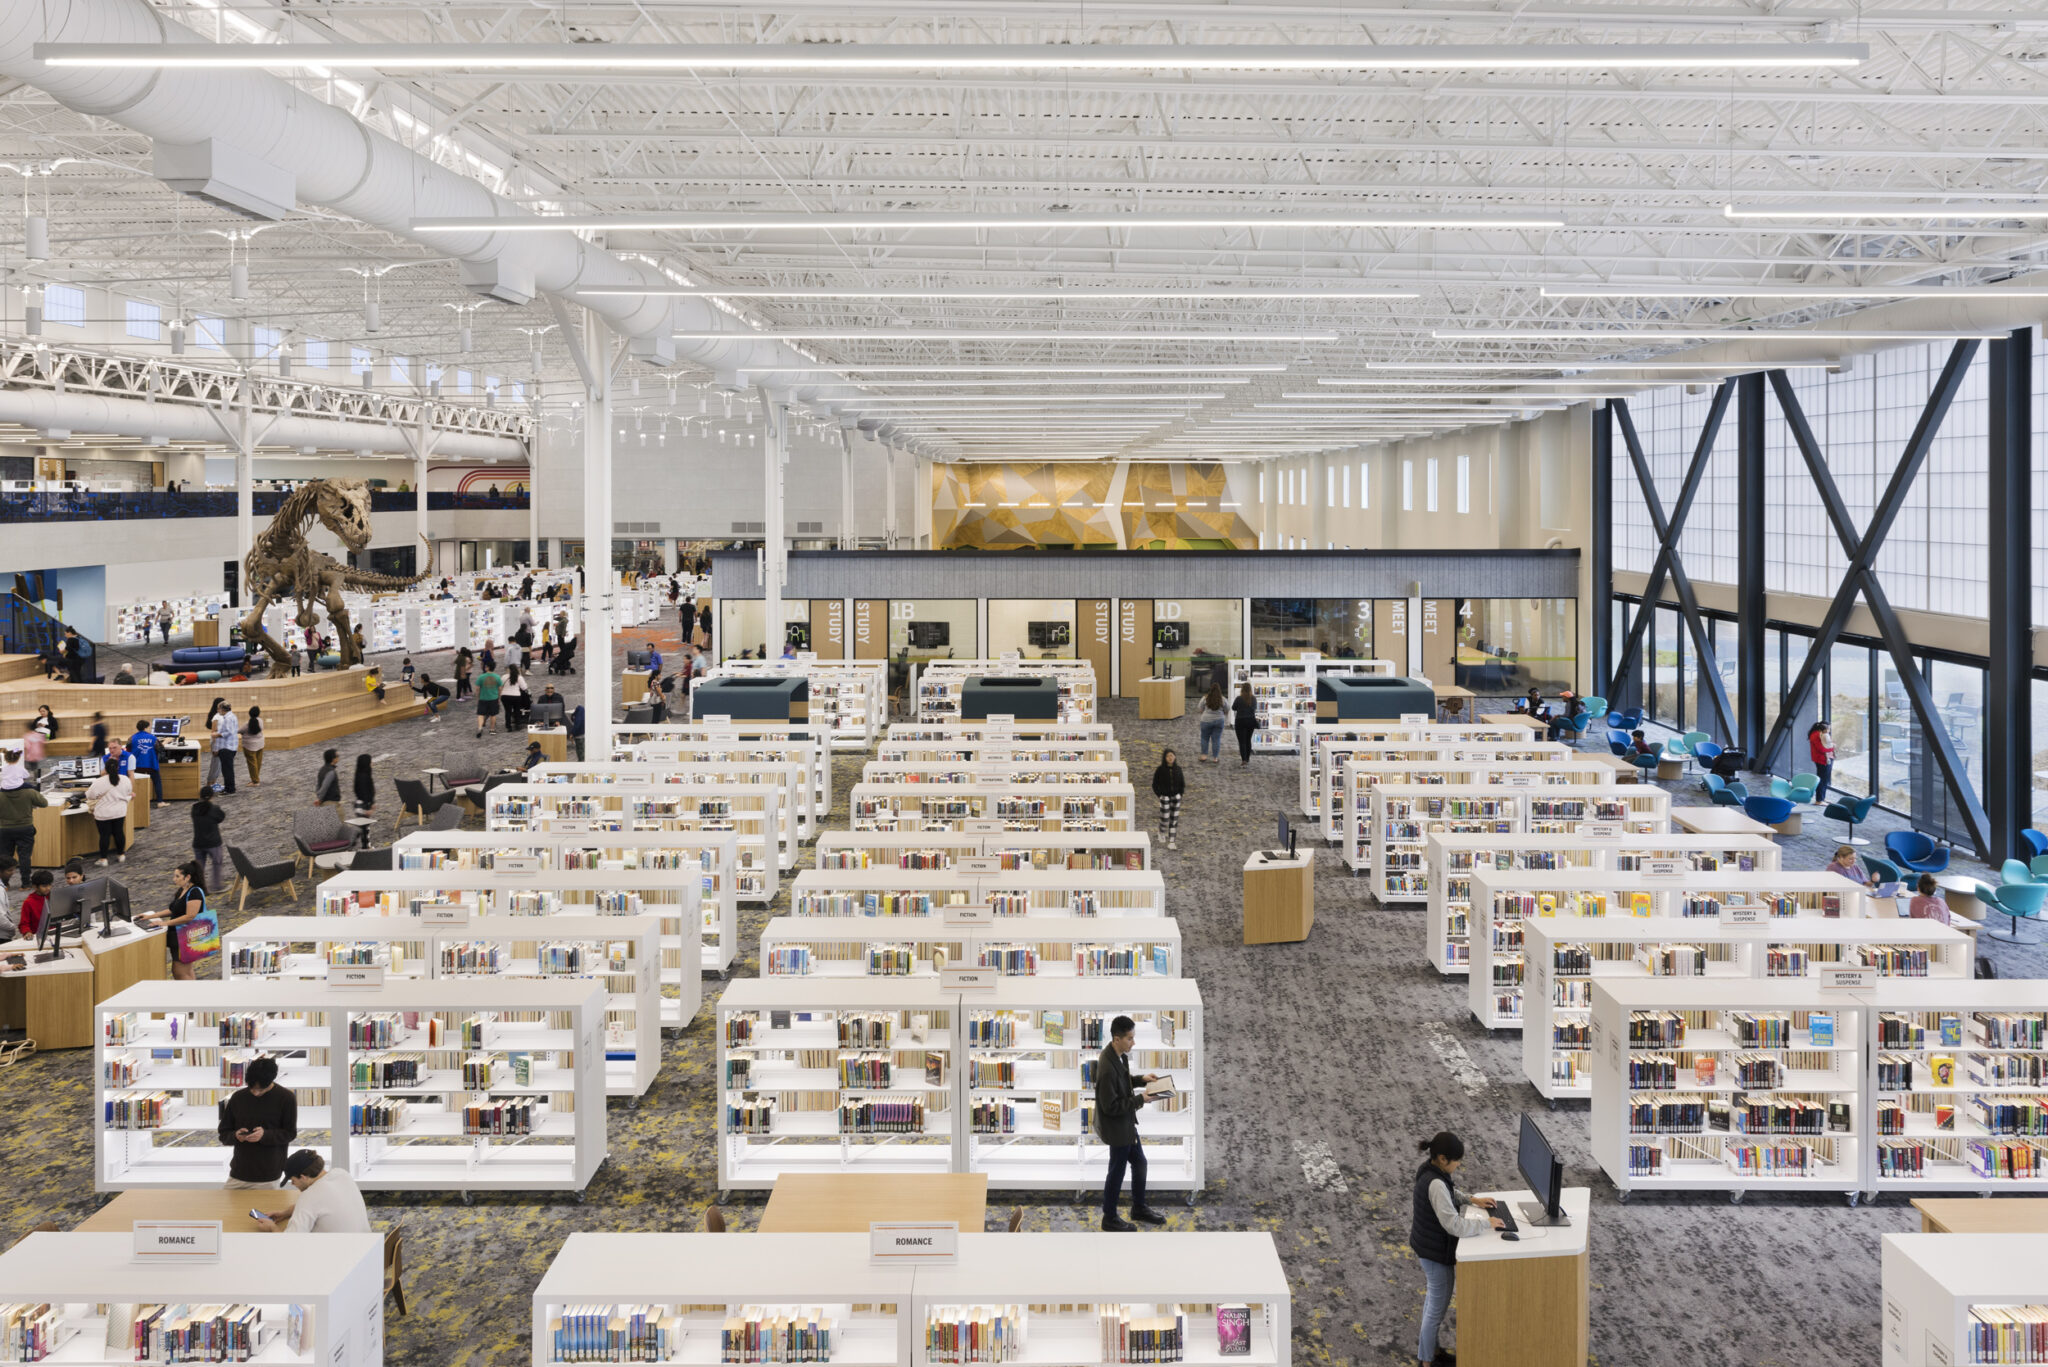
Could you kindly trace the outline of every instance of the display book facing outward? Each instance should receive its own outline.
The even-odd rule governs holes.
[[[605,994],[599,983],[508,978],[421,981],[388,978],[367,987],[295,982],[155,982],[129,988],[96,1006],[96,1189],[218,1186],[225,1179],[231,1148],[187,1141],[215,1133],[217,1104],[240,1085],[240,1068],[259,1054],[279,1059],[279,1082],[298,1094],[298,1146],[315,1149],[364,1188],[419,1190],[583,1190],[606,1156],[603,1056]]]
[[[1643,836],[1667,829],[1670,794],[1662,788],[1640,783],[1592,790],[1544,785],[1542,774],[1495,773],[1498,782],[1482,785],[1378,785],[1371,790],[1371,880],[1376,899],[1386,903],[1427,901],[1434,874],[1426,858],[1427,837],[1434,833],[1501,837],[1521,831],[1543,834],[1576,832],[1589,822],[1614,826]]]
[[[910,832],[828,831],[821,835],[815,845],[814,866],[817,870],[904,869],[938,869],[952,866],[958,859],[982,856],[998,858],[1003,868],[1144,870],[1152,867],[1149,832],[1032,831],[973,834],[952,831]]]
[[[1050,676],[1058,681],[1060,724],[1092,723],[1096,720],[1098,683],[1091,662],[1083,660],[1033,660],[1013,658],[990,660],[933,660],[914,670],[911,685],[919,722],[937,724],[960,720],[961,692],[970,676]]]
[[[1525,748],[1533,744],[1530,728],[1461,724],[1377,722],[1367,721],[1316,721],[1300,728],[1301,742],[1297,751],[1298,798],[1301,812],[1321,824],[1323,816],[1323,776],[1326,752],[1356,746],[1368,749],[1384,746],[1461,747],[1471,745],[1500,745]],[[1329,829],[1319,829],[1320,838],[1333,841],[1338,837]]]
[[[821,660],[801,657],[796,660],[724,661],[690,686],[722,678],[794,674],[808,679],[810,686],[810,720],[821,728],[835,749],[864,749],[874,741],[886,720],[888,690],[886,661]]]
[[[696,915],[689,914],[689,896],[680,897],[673,915],[657,905],[647,910],[662,919],[662,982],[674,985],[679,1000],[686,966],[694,960],[703,972],[723,973],[736,958],[738,934],[734,867],[738,841],[732,833],[694,834],[655,832],[620,832],[591,835],[518,831],[415,831],[399,837],[393,845],[396,871],[416,873],[455,867],[526,876],[538,873],[597,871],[646,872],[696,891]],[[679,1008],[664,1007],[664,1024],[680,1024]],[[664,901],[641,894],[643,903]]]
[[[1155,1232],[1144,1258],[1132,1258],[1104,1232],[996,1233],[960,1231],[956,1262],[945,1266],[880,1263],[871,1256],[869,1234],[759,1234],[738,1240],[714,1234],[574,1233],[567,1238],[533,1295],[533,1363],[668,1361],[702,1363],[825,1361],[869,1367],[948,1367],[961,1363],[1101,1363],[1242,1361],[1252,1367],[1286,1367],[1290,1360],[1290,1287],[1269,1233]]]
[[[222,973],[226,981],[326,981],[335,969],[374,967],[390,978],[421,980],[496,976],[596,981],[607,991],[602,1032],[606,1095],[640,1097],[650,1088],[661,1063],[662,996],[657,973],[660,920],[652,916],[549,916],[538,924],[532,916],[478,916],[451,922],[395,916],[260,916],[222,935]],[[686,979],[675,1025],[687,1024],[697,1010],[697,974]],[[443,903],[451,911],[469,912],[467,904]]]
[[[128,1232],[32,1232],[0,1255],[0,1341],[8,1362],[89,1363],[239,1361],[373,1367],[384,1362],[383,1238],[371,1233],[282,1238],[259,1232],[245,1219],[219,1235],[219,1260],[190,1258],[148,1262],[134,1258],[135,1238]],[[250,1192],[252,1206],[267,1204],[262,1192]]]
[[[1129,1014],[1139,1027],[1130,1067],[1172,1079],[1140,1115],[1153,1189],[1194,1192],[1203,1185],[1202,1118],[1204,1111],[1201,996],[1193,980],[996,978],[984,989],[949,991],[937,977],[894,979],[785,977],[735,981],[719,1001],[720,1188],[771,1186],[782,1172],[986,1172],[993,1189],[1085,1189],[1103,1182],[1108,1154],[1091,1132],[1094,1070],[1112,1018]]]
[[[875,977],[936,976],[945,968],[985,968],[1006,976],[1087,977],[1179,977],[1181,969],[1181,938],[1177,922],[1170,917],[1121,918],[1034,916],[1021,925],[1010,919],[965,924],[939,916],[886,927],[856,916],[787,916],[770,919],[762,933],[759,957],[763,976]]]
[[[778,789],[775,826],[783,867],[793,867],[795,847],[814,837],[816,828],[812,780],[801,763],[748,760],[707,764],[613,761],[546,761],[527,771],[526,782],[575,786],[616,784],[636,788],[679,786],[694,790],[728,786],[747,791],[766,785]]]
[[[1676,833],[1629,833],[1625,823],[1591,822],[1570,833],[1516,833],[1503,836],[1430,831],[1425,833],[1424,858],[1428,871],[1427,950],[1429,963],[1446,976],[1466,976],[1471,963],[1471,873],[1475,867],[1499,872],[1622,871],[1669,867],[1673,861],[1690,872],[1776,872],[1782,859],[1779,848],[1769,837]],[[1480,919],[1490,926],[1491,915]]]
[[[1533,789],[1565,787],[1619,789],[1613,770],[1603,765],[1570,759],[1550,762],[1462,762],[1448,766],[1434,760],[1424,764],[1389,764],[1358,762],[1331,769],[1326,776],[1326,812],[1341,846],[1342,858],[1353,872],[1366,872],[1373,867],[1374,820],[1371,791],[1378,786],[1503,789],[1512,799]],[[1572,829],[1584,818],[1550,817],[1558,829]],[[1521,820],[1526,803],[1503,801],[1514,809],[1512,819]],[[1342,796],[1329,784],[1334,781],[1342,782]],[[1633,785],[1647,791],[1661,791],[1646,785]]]
[[[681,835],[732,835],[735,839],[734,888],[739,901],[767,904],[777,895],[782,864],[775,812],[781,790],[770,785],[751,785],[744,789],[685,789],[594,784],[521,784],[500,785],[485,797],[487,829],[494,834],[522,832],[587,836],[614,833],[666,832]]]
[[[852,828],[857,831],[968,830],[968,822],[999,821],[1007,831],[1128,831],[1134,828],[1134,789],[1129,783],[1049,784],[998,783],[948,786],[921,784],[882,784],[856,783],[849,794]]]
[[[2048,1288],[2040,1271],[2048,1261],[2048,1233],[2010,1232],[1958,1233],[1889,1233],[1881,1236],[1881,1346],[1883,1367],[1974,1367],[1979,1364],[2034,1364],[2048,1362]]]
[[[1229,660],[1228,699],[1236,698],[1241,685],[1250,684],[1260,726],[1253,734],[1253,753],[1277,753],[1297,750],[1302,742],[1302,730],[1317,720],[1317,678],[1325,675],[1392,676],[1397,672],[1393,661],[1377,659],[1335,659],[1309,653],[1298,659]]]
[[[1158,918],[1165,916],[1164,878],[1160,871],[1020,869],[980,873],[957,866],[925,869],[804,870],[795,880],[788,908],[792,918],[846,917],[868,919],[935,918],[961,924],[1006,922],[1020,918],[1067,917],[1087,919]]]

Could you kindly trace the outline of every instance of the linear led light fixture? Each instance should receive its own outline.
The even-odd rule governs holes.
[[[1185,385],[1240,385],[1252,383],[1248,377],[1189,376],[1185,378],[1130,376],[1112,376],[1097,378],[1052,379],[995,379],[905,380],[891,379],[859,382],[880,392],[904,389],[942,388],[947,389],[1045,388],[1059,386],[1128,385],[1171,387]],[[1176,395],[1158,397],[1193,397]]]
[[[50,43],[34,45],[34,59],[52,67],[191,69],[492,70],[558,74],[738,71],[838,72],[1040,70],[1158,70],[1427,71],[1683,69],[1802,69],[1854,67],[1869,59],[1868,46],[1850,43],[1457,45],[1211,44],[746,44],[284,43],[265,44]]]
[[[1383,394],[1344,392],[1331,393],[1285,392],[1279,396],[1281,400],[1311,401],[1321,407],[1333,402],[1346,403],[1389,402],[1409,404],[1434,401],[1448,404],[1474,402],[1523,401],[1542,402],[1565,401],[1602,394],[1616,386],[1611,382],[1595,380],[1582,382],[1596,386],[1596,390],[1589,394],[1542,391],[1527,393],[1490,389],[1480,391],[1419,393],[1399,390]],[[1275,407],[1284,405],[1272,403],[1255,403],[1253,407]]]
[[[974,395],[967,394],[919,395],[875,395],[859,401],[860,406],[881,405],[986,405],[1071,404],[1121,402],[1160,406],[1185,406],[1192,403],[1225,398],[1225,394],[1218,392],[1187,394],[1087,394],[1083,395],[1011,394]]]
[[[1076,341],[1099,342],[1212,342],[1235,341],[1293,343],[1301,342],[1334,343],[1340,339],[1336,333],[1247,333],[1228,330],[1172,333],[1168,332],[1011,331],[983,331],[887,332],[870,329],[811,331],[675,333],[672,339],[679,342],[836,341],[903,342],[939,342]]]
[[[1370,370],[1406,371],[1497,371],[1501,370],[1554,372],[1567,371],[1668,371],[1727,373],[1729,366],[1724,362],[1653,361],[1632,362],[1524,360],[1520,361],[1486,361],[1459,360],[1434,362],[1365,362],[1363,368]],[[1771,368],[1787,370],[1838,370],[1838,362],[1778,362]],[[1375,379],[1326,378],[1317,380],[1319,384],[1370,384],[1383,382]]]
[[[577,297],[646,296],[651,297],[877,301],[881,300],[1006,301],[1081,303],[1092,301],[1262,300],[1312,302],[1323,300],[1412,300],[1420,298],[1420,291],[1393,289],[1338,289],[1309,291],[1294,289],[1214,289],[1202,288],[1147,290],[1082,287],[1054,290],[1017,290],[997,288],[912,289],[908,288],[857,290],[825,287],[783,288],[668,288],[594,287],[575,290]]]
[[[1732,221],[1762,221],[1796,219],[1860,220],[1911,219],[1942,220],[1965,220],[1995,218],[2038,220],[2048,218],[2048,204],[2035,201],[2015,204],[1915,205],[1803,206],[1796,208],[1743,208],[1732,204],[1724,205],[1723,217]]]
[[[1556,229],[1565,226],[1561,217],[1454,214],[1403,217],[1367,209],[1309,209],[1294,213],[1205,213],[1171,210],[1138,210],[1111,212],[993,214],[964,212],[710,213],[620,214],[603,213],[513,217],[481,216],[418,217],[411,220],[410,229],[421,233],[576,231],[659,231],[693,233],[764,231],[831,233],[870,230],[884,231],[1098,229]]]
[[[1693,299],[1711,298],[1782,300],[2001,299],[2048,299],[2048,286],[2017,287],[2001,285],[1961,286],[1780,286],[1739,285],[1719,286],[1704,284],[1693,286],[1543,288],[1542,297],[1561,299]]]
[[[1252,363],[1233,365],[1132,364],[1128,365],[1039,363],[1035,364],[897,364],[891,363],[867,364],[852,363],[836,366],[771,366],[741,367],[738,373],[813,373],[839,376],[851,374],[1079,374],[1102,375],[1159,374],[1186,375],[1273,373],[1286,371],[1285,363]]]
[[[1562,341],[1653,342],[1663,340],[1700,341],[1843,342],[1998,340],[2008,335],[2002,331],[1964,330],[1903,332],[1878,329],[1826,331],[1734,331],[1722,329],[1665,329],[1575,330],[1559,329],[1546,331],[1434,331],[1431,336],[1437,340],[1538,342]]]

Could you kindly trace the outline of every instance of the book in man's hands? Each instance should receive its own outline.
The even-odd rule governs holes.
[[[1150,1082],[1143,1085],[1141,1092],[1145,1097],[1161,1097],[1173,1095],[1176,1089],[1171,1075],[1160,1075]]]

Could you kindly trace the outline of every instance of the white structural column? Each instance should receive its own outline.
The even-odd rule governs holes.
[[[584,581],[581,653],[585,679],[586,754],[609,755],[615,700],[613,661],[613,630],[617,575],[613,572],[611,550],[613,523],[611,390],[613,371],[609,331],[600,315],[586,309],[578,366],[585,382],[586,398],[583,418],[584,536]]]
[[[539,532],[538,471],[541,442],[539,437],[540,423],[536,420],[533,435],[527,446],[528,472],[528,551],[526,562],[529,568],[538,566],[541,557],[542,545]],[[536,404],[536,419],[539,411]]]
[[[788,437],[787,392],[761,388],[759,392],[766,426],[763,447],[764,511],[763,553],[761,563],[764,614],[762,642],[771,658],[779,657],[784,641],[782,592],[786,579],[787,543],[784,518],[785,483]]]
[[[429,406],[422,404],[416,432],[409,443],[413,460],[413,484],[415,500],[416,539],[419,543],[416,553],[420,558],[417,563],[421,572],[425,573],[434,558],[430,530],[427,481],[434,434],[429,417]]]
[[[886,460],[886,507],[884,521],[884,533],[887,549],[897,549],[898,497],[896,449],[893,442],[884,440],[884,452]]]
[[[1328,454],[1320,452],[1312,456],[1308,467],[1310,519],[1309,543],[1312,549],[1325,549],[1331,539],[1328,534],[1328,474],[1330,467]]]
[[[1281,494],[1281,468],[1278,459],[1269,459],[1263,462],[1263,496],[1261,500],[1261,549],[1276,549],[1280,544],[1278,517]]]
[[[253,479],[253,456],[255,437],[251,382],[245,376],[240,385],[241,404],[235,427],[236,535],[236,554],[238,563],[245,568],[254,540]],[[242,597],[245,602],[249,600],[247,585],[242,585]]]
[[[840,549],[851,550],[856,544],[856,520],[854,511],[855,495],[853,439],[856,429],[850,421],[843,421],[839,430],[842,448],[841,471],[841,525],[839,543]]]

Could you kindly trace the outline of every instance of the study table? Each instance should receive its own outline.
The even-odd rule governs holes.
[[[258,1232],[247,1213],[252,1207],[274,1212],[293,1210],[300,1192],[288,1185],[273,1189],[145,1189],[122,1192],[77,1226],[76,1232],[128,1233],[136,1220],[168,1220],[221,1221],[225,1233]]]
[[[1528,1191],[1478,1193],[1508,1206],[1520,1226],[1520,1239],[1510,1242],[1496,1229],[1459,1240],[1456,1298],[1458,1354],[1462,1367],[1585,1367],[1589,1354],[1589,1257],[1590,1189],[1564,1188],[1560,1200],[1570,1224],[1540,1229],[1529,1225],[1521,1206],[1532,1199]]]
[[[1504,713],[1481,714],[1478,718],[1479,723],[1492,727],[1522,726],[1534,731],[1548,731],[1544,722],[1527,714],[1512,712]]]
[[[1922,1233],[2048,1233],[2048,1198],[2000,1198],[1965,1197],[1961,1198],[1915,1198],[1910,1203],[1922,1216]]]
[[[1769,838],[1776,833],[1773,827],[1748,816],[1737,808],[1716,805],[1704,806],[1672,807],[1670,817],[1673,825],[1684,831],[1695,834],[1734,835],[1759,835]]]
[[[979,1232],[985,1227],[988,1174],[886,1174],[790,1173],[778,1177],[756,1230],[763,1233],[867,1233],[873,1222],[919,1220],[956,1222],[962,1231]]]

